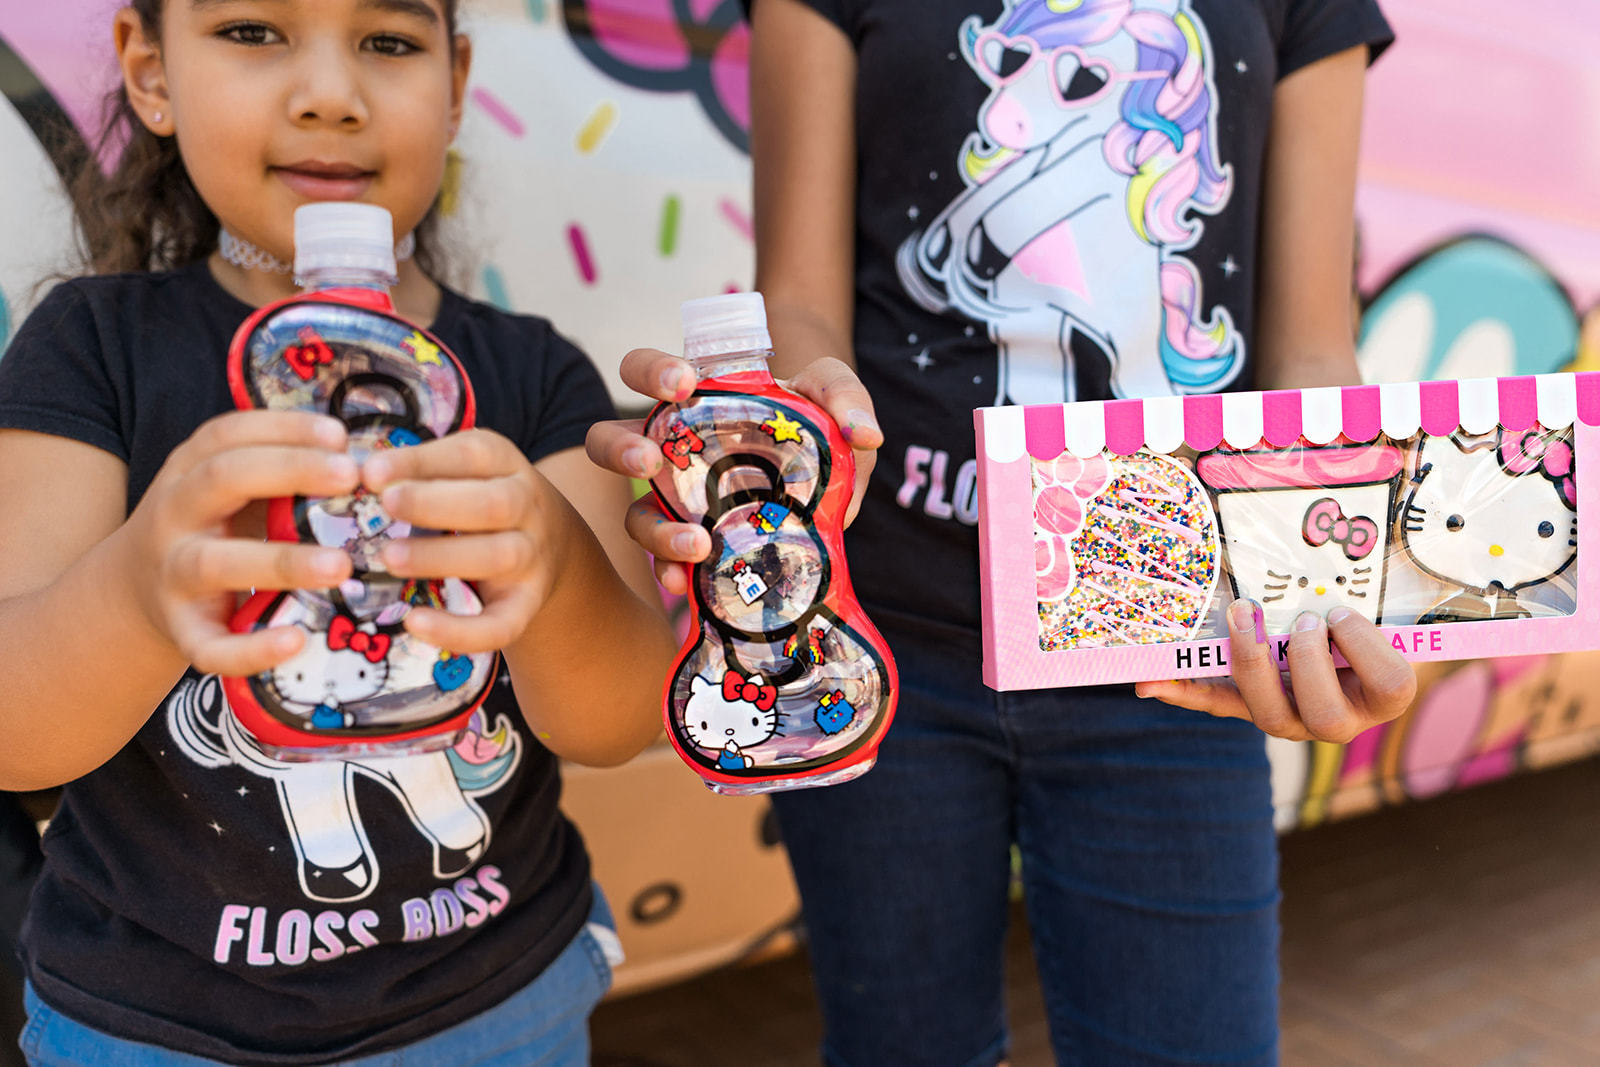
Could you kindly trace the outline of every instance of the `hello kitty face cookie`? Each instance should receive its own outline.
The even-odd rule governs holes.
[[[1533,429],[1474,437],[1461,434],[1423,438],[1418,446],[1399,527],[1404,547],[1417,566],[1438,579],[1477,593],[1501,596],[1554,577],[1571,565],[1576,556],[1577,535],[1574,457],[1569,433]]]

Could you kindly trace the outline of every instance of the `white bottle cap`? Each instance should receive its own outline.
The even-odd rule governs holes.
[[[684,357],[690,361],[746,352],[764,352],[771,349],[763,297],[759,292],[744,292],[690,300],[681,304],[681,318],[684,335]]]
[[[385,275],[392,286],[397,279],[392,216],[388,210],[378,205],[344,201],[322,201],[303,205],[295,210],[295,257],[294,272],[297,282],[316,272],[330,270],[350,270]]]

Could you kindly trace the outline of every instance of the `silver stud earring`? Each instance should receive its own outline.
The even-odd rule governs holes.
[[[159,124],[163,121],[163,112],[157,111],[152,114],[152,123]]]

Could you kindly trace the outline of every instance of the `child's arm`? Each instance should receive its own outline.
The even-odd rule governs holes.
[[[460,576],[477,582],[486,607],[479,617],[463,617],[432,609],[413,609],[405,627],[429,643],[460,652],[503,650],[519,701],[532,729],[554,753],[581,763],[607,766],[628,760],[660,731],[662,687],[677,647],[641,553],[624,538],[611,533],[605,546],[593,531],[614,528],[629,504],[626,482],[594,472],[576,448],[557,453],[531,465],[511,441],[490,431],[476,430],[406,449],[382,453],[367,462],[362,479],[394,517],[418,526],[458,531],[454,537],[408,539],[387,546],[384,558],[392,573],[408,577]]]
[[[125,522],[127,469],[120,459],[98,448],[61,437],[15,430],[0,432],[0,530],[0,647],[7,649],[5,686],[0,686],[0,789],[36,789],[64,783],[105,763],[137,732],[190,663],[203,671],[254,673],[290,657],[304,641],[298,630],[235,636],[227,631],[236,589],[329,585],[349,575],[349,560],[339,551],[228,536],[229,523],[250,501],[279,495],[348,493],[355,486],[356,466],[343,452],[346,432],[336,420],[308,415],[254,412],[222,416],[207,423],[171,454],[133,514]]]
[[[1264,389],[1359,384],[1352,313],[1355,179],[1367,51],[1361,46],[1326,58],[1286,76],[1275,91],[1264,183],[1257,345],[1258,383]],[[1416,673],[1373,623],[1346,609],[1335,609],[1326,619],[1303,614],[1289,640],[1287,684],[1258,632],[1250,603],[1237,600],[1228,613],[1232,678],[1138,683],[1139,694],[1219,716],[1248,719],[1273,736],[1341,743],[1404,712],[1416,694]],[[1329,650],[1330,639],[1352,666],[1336,671]]]

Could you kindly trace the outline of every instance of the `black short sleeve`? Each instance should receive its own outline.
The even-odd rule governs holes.
[[[1288,0],[1283,31],[1278,44],[1278,75],[1280,79],[1312,63],[1350,48],[1365,44],[1369,50],[1369,63],[1375,60],[1394,40],[1394,33],[1375,0]]]
[[[129,455],[120,415],[119,396],[107,358],[109,339],[102,335],[115,324],[103,321],[87,297],[83,282],[66,282],[53,289],[23,323],[0,361],[0,427],[33,431],[70,438],[101,448],[127,462]]]
[[[589,427],[598,421],[615,418],[615,409],[601,376],[593,364],[579,348],[553,330],[546,330],[548,339],[536,396],[529,396],[531,418],[528,439],[520,443],[530,462],[583,443]]]
[[[854,39],[855,12],[853,0],[800,0],[807,6],[815,10]],[[750,17],[755,0],[740,0],[746,19]]]

